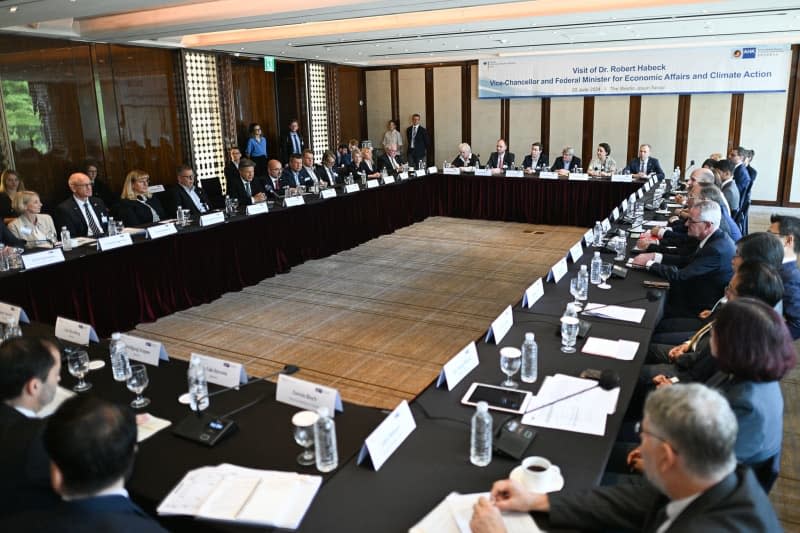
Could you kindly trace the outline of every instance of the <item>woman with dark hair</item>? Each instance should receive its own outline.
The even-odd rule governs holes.
[[[245,156],[255,162],[255,178],[264,178],[267,174],[267,160],[268,155],[266,138],[262,134],[261,125],[254,123],[249,126],[250,137],[245,150]]]
[[[617,171],[617,166],[614,160],[610,157],[611,151],[610,144],[602,142],[597,145],[596,157],[591,160],[588,170],[588,175],[595,177],[607,177],[612,175]]]
[[[736,252],[732,260],[732,266],[735,271],[741,263],[747,261],[761,261],[770,265],[776,269],[780,270],[783,262],[783,245],[780,239],[775,235],[768,232],[758,232],[749,234],[741,238],[736,244]]]

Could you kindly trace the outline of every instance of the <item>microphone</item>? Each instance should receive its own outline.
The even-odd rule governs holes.
[[[290,364],[287,364],[280,370],[264,376],[250,380],[245,383],[238,386],[224,388],[209,394],[208,397],[210,398],[231,390],[239,390],[254,383],[261,382],[281,374],[290,375],[295,373],[300,370],[298,366]]]
[[[523,416],[529,413],[537,411],[556,404],[579,395],[598,388],[609,391],[620,386],[620,377],[616,371],[609,369],[604,369],[601,372],[597,383],[585,389],[575,392],[534,408],[528,410],[523,413]]]

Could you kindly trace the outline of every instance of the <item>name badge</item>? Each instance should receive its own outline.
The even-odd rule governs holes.
[[[494,339],[495,344],[499,344],[513,325],[513,313],[512,308],[509,304],[505,309],[492,323],[485,337],[485,342],[488,343]]]
[[[524,294],[522,303],[523,307],[530,309],[544,294],[543,281],[541,277],[532,284],[527,288]]]
[[[199,220],[200,226],[204,227],[221,223],[225,223],[225,217],[223,211],[219,211],[207,214],[201,216]]]
[[[259,202],[254,204],[246,206],[246,214],[249,215],[263,214],[268,213],[268,206],[266,202]]]
[[[32,229],[27,227],[23,227],[25,226],[18,228],[21,233],[25,235],[29,235],[32,233]]]
[[[630,175],[615,174],[611,176],[611,181],[613,182],[617,182],[630,183],[633,181],[633,177],[634,176]]]
[[[276,392],[276,401],[304,409],[316,411],[320,407],[327,407],[332,417],[336,410],[343,411],[341,397],[337,389],[320,385],[312,382],[300,379],[282,373],[278,377]]]
[[[151,239],[155,239],[167,236],[177,234],[177,229],[174,223],[167,223],[153,226],[147,228],[147,237]]]
[[[126,233],[100,238],[97,240],[100,251],[106,251],[131,245],[133,244],[130,234]]]
[[[409,179],[409,173],[406,171],[405,171],[398,174],[398,178],[401,180],[405,180]]]
[[[427,173],[430,174],[434,174],[438,173],[438,168],[435,166],[431,166],[427,168]]]
[[[87,347],[90,341],[99,342],[98,336],[91,325],[67,319],[59,316],[56,321],[55,334],[57,338]]]
[[[247,382],[247,376],[244,367],[239,363],[235,363],[202,354],[192,353],[191,356],[197,356],[201,359],[206,375],[207,381],[227,388],[232,387],[236,387]]]
[[[594,240],[594,235],[593,228],[588,229],[583,236],[584,241],[587,246],[589,246],[593,244]]]
[[[160,360],[168,361],[169,359],[165,347],[159,342],[153,341],[121,333],[120,338],[126,345],[128,358],[136,361],[155,366],[158,366]]]
[[[491,176],[492,174],[492,169],[479,169],[477,167],[474,173],[475,176]]]
[[[376,179],[372,179],[367,181],[367,187],[368,189],[375,188],[380,186],[380,181]]]
[[[473,369],[478,366],[479,360],[476,346],[474,341],[473,341],[463,349],[446,363],[440,373],[436,383],[436,388],[440,387],[444,384],[446,384],[448,391],[452,391],[455,386]]]
[[[570,173],[568,179],[571,181],[587,181],[590,179],[589,178],[588,174],[584,174]]]
[[[387,175],[383,180],[384,184],[391,184],[395,183],[395,179],[393,176],[389,175]]]
[[[324,189],[320,192],[320,196],[322,199],[326,199],[333,198],[337,196],[336,191],[334,188],[327,188],[329,189]]]
[[[617,207],[615,207],[612,212],[611,218],[616,220],[617,219],[619,218],[620,213],[620,209]]]
[[[555,283],[558,283],[568,270],[567,265],[566,257],[558,261],[551,269],[548,275],[548,281],[551,280]]]
[[[538,176],[541,179],[558,179],[558,174],[555,172],[551,172],[547,171],[549,172],[540,172]]]
[[[61,247],[31,254],[23,254],[21,257],[25,270],[29,270],[52,264],[64,262],[65,260]]]
[[[0,302],[0,323],[4,324],[8,324],[9,320],[15,323],[28,323],[30,322],[28,317],[24,310],[20,307],[5,303]]]
[[[164,192],[165,190],[164,186],[161,184],[157,184],[159,185],[152,185],[148,187],[148,191],[150,194],[161,193],[159,192]]]
[[[460,169],[457,167],[447,167],[443,169],[443,174],[448,175],[456,175],[460,174]]]
[[[403,400],[398,406],[366,439],[357,457],[357,464],[361,464],[369,458],[375,471],[378,471],[381,467],[416,427],[415,422],[407,401]]]
[[[578,260],[583,254],[583,250],[582,241],[578,241],[577,243],[570,248],[569,253],[571,259],[575,264]]]
[[[303,205],[305,204],[304,198],[301,194],[301,196],[296,196],[288,197],[284,199],[284,207],[293,207]]]
[[[360,188],[359,189],[359,185],[354,183],[355,184],[349,184],[345,186],[345,192],[348,193],[352,193],[359,192]]]

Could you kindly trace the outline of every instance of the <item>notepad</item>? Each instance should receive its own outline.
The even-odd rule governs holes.
[[[595,303],[587,303],[582,314],[589,316],[593,316],[630,322],[640,324],[645,315],[646,310],[641,308],[635,308],[613,305],[607,305]]]
[[[471,519],[474,506],[481,495],[489,499],[491,493],[460,494],[452,492],[421,520],[410,529],[408,533],[470,533],[469,523]],[[541,531],[528,513],[502,512],[503,522],[508,533],[536,533]]]
[[[582,353],[624,360],[633,360],[638,350],[640,343],[633,341],[628,341],[623,339],[613,340],[596,337],[589,337],[584,344],[581,350]]]

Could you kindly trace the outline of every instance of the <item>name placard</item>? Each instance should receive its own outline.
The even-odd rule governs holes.
[[[506,170],[505,175],[507,177],[511,177],[520,178],[524,177],[524,172],[521,170]]]
[[[613,182],[617,182],[630,183],[634,180],[632,175],[626,175],[616,174],[611,176],[611,181]]]
[[[543,281],[541,277],[532,284],[527,288],[524,294],[522,303],[523,307],[530,309],[544,294]]]
[[[548,276],[554,283],[558,283],[560,280],[566,273],[568,269],[567,264],[566,257],[558,261],[551,269]]]
[[[201,216],[199,220],[200,226],[204,227],[221,223],[225,223],[225,217],[223,211],[216,211],[218,212],[209,213]]]
[[[578,241],[577,243],[570,248],[569,253],[571,259],[575,264],[578,260],[583,254],[583,250],[582,241]]]
[[[333,198],[337,196],[336,191],[334,188],[327,188],[329,189],[324,189],[320,191],[320,196],[322,199],[326,199]]]
[[[636,196],[637,194],[637,198],[642,198],[645,192],[643,188],[641,188],[637,191]]]
[[[460,173],[460,168],[456,167],[447,167],[443,169],[443,174],[448,175],[459,175]]]
[[[297,196],[288,197],[284,199],[284,207],[293,207],[303,205],[305,204],[304,197],[301,195]]]
[[[413,172],[415,172],[415,176],[418,177],[425,176],[426,174],[426,170],[424,169],[417,169]]]
[[[177,229],[175,224],[170,222],[171,223],[160,224],[147,228],[146,232],[149,239],[155,239],[167,236],[177,234]]]
[[[389,175],[387,175],[383,180],[384,184],[391,184],[395,183],[395,179],[393,176]]]
[[[619,218],[620,213],[620,209],[617,207],[615,207],[612,211],[612,213],[611,218],[615,220]]]
[[[588,181],[590,177],[586,174],[570,173],[568,179],[571,181]]]
[[[334,416],[336,410],[343,411],[341,397],[337,389],[320,385],[312,382],[300,379],[281,373],[278,377],[276,392],[276,400],[297,407],[315,411],[320,407],[327,407],[330,414]]]
[[[126,233],[100,238],[97,240],[100,251],[106,251],[131,245],[133,244],[130,234]]]
[[[8,324],[9,320],[15,323],[29,323],[29,319],[24,310],[20,307],[5,303],[0,302],[0,323],[4,324]]]
[[[359,192],[360,188],[359,185],[354,183],[355,184],[349,184],[345,186],[345,192],[348,193],[352,193]]]
[[[128,358],[136,361],[155,366],[158,366],[160,360],[168,361],[169,360],[165,347],[159,342],[153,341],[121,333],[120,338],[126,345]]]
[[[513,313],[512,308],[509,304],[504,310],[492,323],[485,337],[485,342],[488,343],[493,340],[497,344],[501,342],[503,337],[504,337],[513,325]]]
[[[628,198],[628,202],[630,205],[634,204],[637,198],[636,193],[632,193]]]
[[[409,179],[409,173],[406,171],[405,171],[398,174],[398,178],[401,180],[405,180]]]
[[[476,176],[491,176],[492,174],[492,169],[482,169],[476,168],[474,174]]]
[[[628,201],[627,199],[623,199],[623,200],[620,207],[622,212],[624,212],[627,210],[628,206]]]
[[[260,202],[250,205],[246,206],[246,215],[252,215],[263,214],[268,213],[268,206],[266,202]]]
[[[87,346],[90,341],[99,342],[98,336],[91,325],[67,319],[59,316],[56,321],[55,336],[60,339],[80,345]]]
[[[368,436],[357,457],[357,464],[362,464],[366,458],[370,458],[375,471],[378,471],[381,467],[416,427],[415,422],[407,401],[403,400],[393,412]]]
[[[541,179],[558,179],[558,175],[556,172],[552,172],[548,171],[549,172],[540,172],[538,176]]]
[[[367,181],[367,187],[368,189],[375,188],[380,186],[380,183],[378,179],[372,179]]]
[[[607,218],[602,221],[602,225],[604,232],[608,233],[609,230],[610,232],[611,227],[611,223],[609,219]]]
[[[235,363],[202,354],[192,353],[191,356],[197,356],[201,359],[206,375],[207,381],[224,387],[236,387],[247,382],[247,376],[244,367],[239,363]]]
[[[159,184],[157,185],[152,185],[148,187],[148,192],[152,194],[163,192],[165,191],[165,189],[163,185]]]
[[[645,183],[644,187],[644,191],[648,193],[652,186],[652,183],[649,181]]]
[[[589,246],[593,244],[594,240],[594,233],[593,228],[588,229],[583,236],[586,245]]]
[[[427,173],[430,174],[434,174],[438,173],[438,168],[435,166],[431,166],[427,168]]]
[[[440,387],[444,384],[446,384],[448,391],[452,391],[455,386],[473,369],[478,366],[479,362],[476,345],[473,341],[447,362],[440,373],[436,383],[436,387]]]
[[[21,258],[25,269],[28,270],[52,264],[64,262],[65,259],[61,248],[54,248],[46,251],[29,254],[23,254]]]

